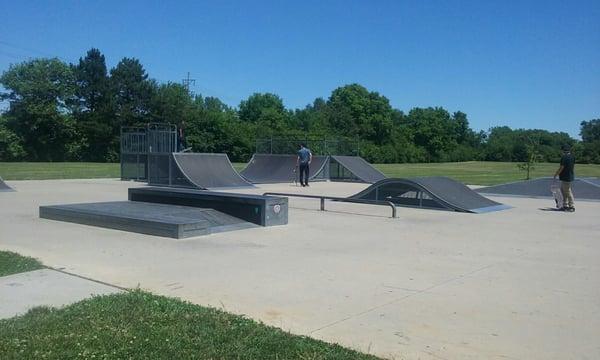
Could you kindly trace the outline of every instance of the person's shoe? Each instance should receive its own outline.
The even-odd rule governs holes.
[[[310,185],[307,183],[304,185],[308,187]]]
[[[573,207],[567,207],[566,210],[568,212],[575,212],[575,208]]]

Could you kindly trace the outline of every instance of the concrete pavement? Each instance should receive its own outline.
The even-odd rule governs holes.
[[[318,200],[290,199],[289,226],[251,229],[184,240],[169,239],[41,219],[37,215],[37,207],[42,205],[126,199],[127,187],[141,184],[113,180],[9,181],[19,192],[0,194],[0,248],[39,258],[50,266],[123,287],[136,287],[249,316],[297,334],[304,334],[389,358],[426,359],[469,359],[492,358],[527,359],[600,359],[600,223],[600,202],[577,202],[577,213],[546,212],[538,209],[552,206],[551,200],[512,198],[492,198],[515,208],[487,214],[467,214],[430,210],[399,208],[399,219],[390,219],[388,208],[342,203],[327,203],[328,212],[318,212]],[[286,184],[266,185],[245,192],[281,191],[346,196],[364,189],[365,184],[339,183],[314,183],[307,189]]]

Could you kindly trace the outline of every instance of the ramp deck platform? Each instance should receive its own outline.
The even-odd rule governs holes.
[[[150,187],[148,188],[129,188],[129,201],[143,202],[187,206],[205,208],[211,208],[252,223],[262,226],[286,225],[288,221],[288,199],[284,197],[268,196],[222,192],[187,189],[173,188]]]
[[[141,202],[118,201],[112,202],[40,206],[39,211],[40,218],[77,223],[164,237],[179,239],[219,232],[243,229],[258,226],[213,209],[158,204]]]

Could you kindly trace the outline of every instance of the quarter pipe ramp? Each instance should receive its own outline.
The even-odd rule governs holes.
[[[0,178],[0,192],[11,192],[15,190],[13,189],[5,183],[1,177]]]
[[[254,186],[241,177],[233,167],[226,154],[210,153],[173,153],[168,157],[168,161],[157,161],[152,164],[148,182],[151,185],[160,185],[175,186],[202,189],[214,189],[235,188],[252,187]]]
[[[363,191],[351,196],[351,198],[374,200],[390,201],[400,206],[430,208],[472,213],[482,213],[507,209],[511,207],[506,205],[493,201],[477,193],[461,183],[446,177],[419,177],[410,179],[398,178],[386,178],[375,183]]]
[[[239,173],[249,182],[258,184],[265,183],[282,183],[295,181],[298,175],[296,167],[297,161],[297,155],[287,154],[254,154],[252,158],[245,168]],[[312,162],[310,166],[310,180],[326,180],[325,169],[328,162],[328,156],[313,156]]]
[[[331,162],[329,172],[330,172],[329,176],[331,181],[356,181],[368,183],[375,183],[386,178],[386,176],[361,157],[357,156],[331,156],[330,161]]]

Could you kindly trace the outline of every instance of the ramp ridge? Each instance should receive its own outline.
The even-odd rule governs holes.
[[[510,207],[487,198],[475,192],[463,184],[446,177],[429,177],[425,178],[390,178],[382,180],[372,185],[366,189],[352,196],[354,198],[365,198],[378,197],[381,190],[385,195],[386,187],[388,187],[387,191],[391,194],[396,194],[396,196],[391,198],[394,203],[407,206],[418,207],[443,208],[462,212],[481,213],[506,209]],[[415,197],[403,197],[402,195],[406,194],[414,191]],[[417,197],[419,192],[427,194],[427,198]],[[393,185],[398,185],[395,189]]]

